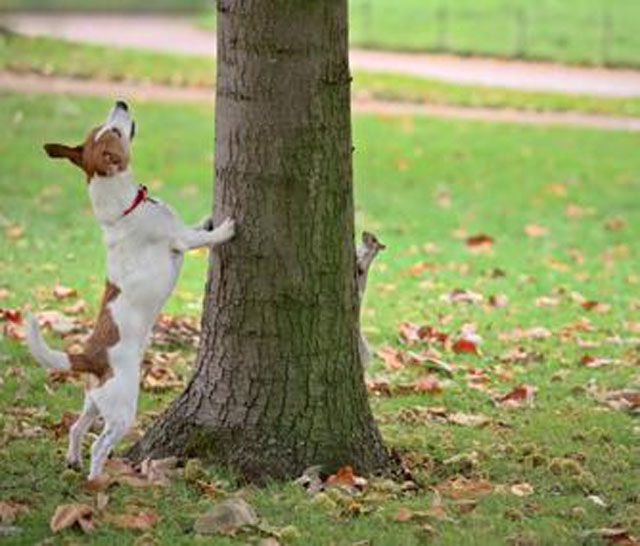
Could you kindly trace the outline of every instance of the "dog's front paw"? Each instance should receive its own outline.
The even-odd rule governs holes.
[[[216,231],[219,236],[219,243],[223,243],[228,241],[234,237],[235,233],[235,220],[230,218],[226,218],[216,229]]]

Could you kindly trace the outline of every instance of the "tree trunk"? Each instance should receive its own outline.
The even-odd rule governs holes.
[[[250,481],[298,476],[308,465],[323,464],[327,470],[350,463],[360,473],[382,470],[389,460],[370,410],[358,352],[358,305],[355,262],[351,132],[346,0],[218,0],[218,53],[215,134],[216,191],[214,205],[216,224],[227,216],[234,216],[238,226],[236,238],[212,255],[202,323],[202,339],[193,377],[185,391],[130,453],[136,457],[197,456],[229,465]]]

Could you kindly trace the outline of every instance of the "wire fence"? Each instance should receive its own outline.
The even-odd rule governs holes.
[[[556,9],[534,4],[510,6],[500,8],[463,8],[453,3],[420,7],[408,7],[400,0],[392,3],[379,0],[351,0],[351,25],[352,41],[355,45],[391,49],[416,50],[463,54],[492,55],[525,59],[543,59],[591,64],[640,66],[640,1],[634,6],[616,10],[615,2],[603,2],[600,6],[573,10],[568,6]]]

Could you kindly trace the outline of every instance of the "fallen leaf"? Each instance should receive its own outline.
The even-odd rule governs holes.
[[[519,497],[531,496],[534,492],[534,488],[529,483],[525,482],[521,482],[513,485],[510,488],[511,493]]]
[[[512,407],[518,407],[524,404],[532,407],[537,388],[530,385],[521,384],[508,393],[495,399],[500,405]]]
[[[483,233],[467,237],[466,242],[467,246],[473,247],[484,246],[490,246],[494,243],[494,239],[490,236]]]
[[[405,367],[403,354],[402,352],[387,346],[382,348],[378,350],[377,354],[383,361],[386,369],[391,370],[396,370],[401,369]]]
[[[624,219],[618,216],[607,219],[604,223],[604,228],[611,231],[620,231],[625,227],[626,223]]]
[[[490,419],[487,416],[479,414],[472,414],[460,412],[456,412],[448,415],[447,418],[448,422],[461,426],[468,426],[474,428],[481,428],[485,426],[490,423]]]
[[[412,276],[420,276],[426,272],[434,272],[438,270],[438,265],[433,263],[423,261],[418,263],[414,264],[405,270],[406,273]]]
[[[10,295],[11,297],[11,292],[7,289],[3,287],[0,287],[0,300],[5,299],[7,299]]]
[[[53,295],[58,299],[64,299],[72,297],[77,295],[77,291],[75,289],[61,285],[56,285],[53,289]]]
[[[489,297],[488,302],[491,307],[498,308],[502,308],[507,306],[509,302],[508,297],[504,294],[493,294]]]
[[[77,503],[59,505],[56,509],[54,514],[50,522],[50,528],[52,532],[56,533],[77,523],[85,533],[90,529],[91,517],[93,513],[93,509],[89,505]]]
[[[541,237],[545,236],[549,234],[548,228],[537,224],[530,224],[525,227],[525,233],[530,237]]]
[[[607,393],[604,399],[605,403],[614,409],[634,413],[638,413],[640,409],[640,391],[636,390],[625,389],[623,390],[611,391]]]
[[[158,515],[151,511],[142,511],[134,513],[116,514],[104,514],[104,520],[120,528],[127,529],[141,530],[143,531],[151,529],[159,519]]]
[[[441,300],[445,302],[452,303],[460,303],[477,304],[482,302],[484,298],[481,294],[474,292],[470,290],[462,289],[455,289],[450,292],[441,296]]]
[[[464,338],[459,338],[454,342],[452,346],[452,350],[457,354],[471,354],[478,355],[479,351],[476,342],[470,339]]]
[[[415,392],[433,394],[440,394],[443,390],[443,385],[435,376],[431,375],[426,375],[414,381],[413,385],[413,389]]]
[[[20,239],[24,234],[24,227],[18,224],[10,224],[5,230],[7,238],[14,240]]]
[[[73,315],[85,312],[88,308],[87,301],[80,299],[73,304],[65,307],[63,309],[66,313],[73,314]]]
[[[9,500],[7,501],[0,501],[0,523],[5,524],[13,524],[21,513],[26,513],[30,510],[27,505],[22,503]]]
[[[493,491],[493,487],[490,482],[484,479],[468,478],[461,476],[456,476],[438,484],[436,488],[441,494],[455,499],[468,498],[477,498],[488,494]]]

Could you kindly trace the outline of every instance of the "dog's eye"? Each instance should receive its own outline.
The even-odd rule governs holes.
[[[118,137],[122,137],[122,135],[121,131],[117,128],[114,127],[112,130]]]

